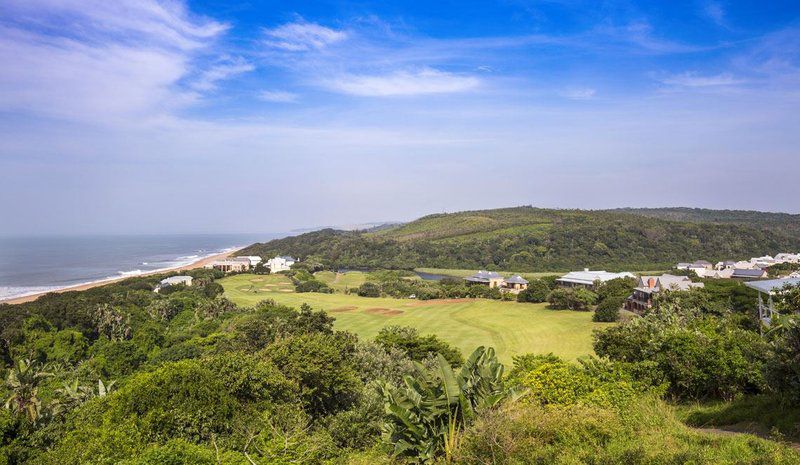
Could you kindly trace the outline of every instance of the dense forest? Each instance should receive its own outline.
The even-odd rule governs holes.
[[[334,318],[305,306],[296,310],[264,300],[251,308],[239,307],[222,297],[216,271],[194,270],[195,286],[174,286],[153,292],[161,276],[134,278],[82,292],[53,293],[26,304],[0,306],[0,394],[6,402],[0,412],[0,464],[307,464],[312,465],[444,463],[457,465],[539,463],[751,463],[768,464],[799,463],[800,455],[787,446],[747,436],[711,435],[685,427],[667,401],[756,398],[786,421],[800,397],[800,325],[789,313],[800,304],[800,291],[790,292],[776,304],[787,315],[762,339],[750,313],[742,313],[726,289],[672,294],[648,314],[597,333],[594,347],[599,357],[570,363],[548,354],[518,355],[510,368],[499,363],[492,349],[480,347],[465,355],[436,336],[401,327],[385,327],[374,340],[361,340],[353,334],[333,329]],[[768,425],[792,438],[797,423]]]
[[[800,216],[752,212],[717,212],[709,210],[671,209],[604,211],[551,210],[528,207],[430,215],[408,223],[370,232],[350,232],[327,229],[249,246],[238,253],[242,255],[272,256],[278,254],[290,254],[330,268],[373,268],[412,269],[417,267],[486,269],[524,271],[559,271],[589,267],[595,268],[640,270],[669,268],[679,261],[741,259],[786,251],[800,251]]]

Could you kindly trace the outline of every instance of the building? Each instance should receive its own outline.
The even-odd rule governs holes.
[[[523,290],[527,289],[529,282],[523,278],[519,275],[515,275],[511,277],[504,280],[504,288],[508,290],[513,293],[518,293]]]
[[[193,279],[191,276],[187,276],[175,276],[166,278],[161,280],[154,290],[155,292],[159,292],[160,289],[170,286],[176,285],[180,285],[191,286]]]
[[[676,265],[676,269],[681,270],[686,270],[693,271],[699,275],[703,274],[705,270],[710,270],[714,269],[714,265],[709,262],[704,260],[699,260],[692,263],[681,262]]]
[[[755,268],[757,269],[735,269],[730,277],[734,279],[750,280],[763,279],[767,277],[767,272],[766,270]]]
[[[727,261],[722,261],[717,263],[715,267],[716,270],[732,270],[736,268],[736,262],[732,260],[725,260]]]
[[[498,288],[503,287],[505,280],[499,273],[489,271],[481,270],[475,274],[464,278],[469,284],[480,284],[487,285],[491,288]]]
[[[661,276],[641,276],[631,296],[625,301],[625,309],[638,313],[643,311],[652,307],[654,295],[658,293],[669,291],[686,291],[695,288],[700,288],[704,287],[704,283],[693,283],[689,277],[665,274]]]
[[[788,253],[780,253],[775,256],[775,260],[779,263],[800,263],[800,253],[796,254]]]
[[[747,282],[744,285],[758,291],[758,306],[759,318],[768,328],[775,313],[773,302],[773,296],[783,291],[788,286],[800,286],[800,277],[788,278]],[[764,296],[766,296],[767,302],[764,302]]]
[[[271,273],[276,273],[290,270],[292,265],[293,265],[298,261],[290,256],[277,256],[270,259],[266,262],[266,266],[269,268]]]
[[[591,290],[595,289],[597,283],[602,283],[619,278],[635,278],[634,274],[627,272],[615,273],[604,271],[592,271],[586,268],[582,271],[571,272],[556,280],[557,284],[566,287],[583,287]]]
[[[238,257],[234,258],[231,258],[213,261],[204,267],[207,268],[216,269],[227,273],[230,272],[244,272],[250,270],[250,260],[244,257]]]
[[[260,256],[244,256],[239,258],[244,258],[248,259],[251,267],[254,267],[260,263],[261,263],[262,259]]]

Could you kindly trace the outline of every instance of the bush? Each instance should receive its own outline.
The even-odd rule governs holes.
[[[613,322],[618,321],[621,307],[622,305],[620,301],[612,297],[601,301],[597,307],[593,316],[593,321],[598,322]]]
[[[333,289],[326,284],[318,280],[314,279],[311,279],[303,281],[298,281],[295,287],[295,291],[299,293],[311,292],[324,293],[333,293]]]
[[[522,291],[517,296],[518,302],[537,303],[541,303],[547,301],[547,298],[550,292],[550,288],[546,282],[540,279],[536,279],[529,282],[528,288]]]
[[[441,340],[436,335],[420,336],[416,328],[396,326],[389,326],[382,329],[375,338],[375,342],[382,346],[387,350],[398,349],[407,355],[410,359],[421,362],[434,356],[440,353],[453,366],[460,366],[463,362],[463,357],[460,351],[446,342]]]
[[[548,296],[548,301],[550,304],[550,308],[557,309],[565,309],[587,311],[591,306],[596,304],[597,300],[597,294],[586,289],[580,288],[555,288]]]
[[[381,296],[381,290],[379,285],[375,283],[369,282],[365,282],[358,287],[357,291],[357,295],[364,297],[371,297],[375,298]]]

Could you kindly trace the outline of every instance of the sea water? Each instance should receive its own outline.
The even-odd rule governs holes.
[[[192,234],[188,235],[109,235],[61,236],[0,237],[0,301],[51,290],[114,278],[129,276],[186,265],[205,257],[248,245],[255,242],[262,242],[285,236],[287,234]]]

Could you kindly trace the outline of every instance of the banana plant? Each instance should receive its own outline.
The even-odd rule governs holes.
[[[393,446],[393,455],[406,457],[418,463],[430,462],[442,454],[448,462],[457,445],[464,426],[474,419],[482,410],[494,408],[513,393],[504,387],[503,376],[504,366],[498,362],[493,348],[477,347],[456,374],[445,358],[439,354],[435,367],[430,371],[416,363],[414,376],[405,376],[402,387],[395,387],[388,383],[379,384],[379,388],[384,400],[386,419],[383,429],[383,440]]]
[[[38,395],[39,384],[46,378],[53,375],[47,371],[49,365],[43,365],[38,362],[25,359],[21,359],[16,364],[9,372],[6,381],[6,385],[11,392],[4,405],[6,409],[8,409],[17,414],[23,415],[32,423],[36,423],[41,415],[41,401]]]

